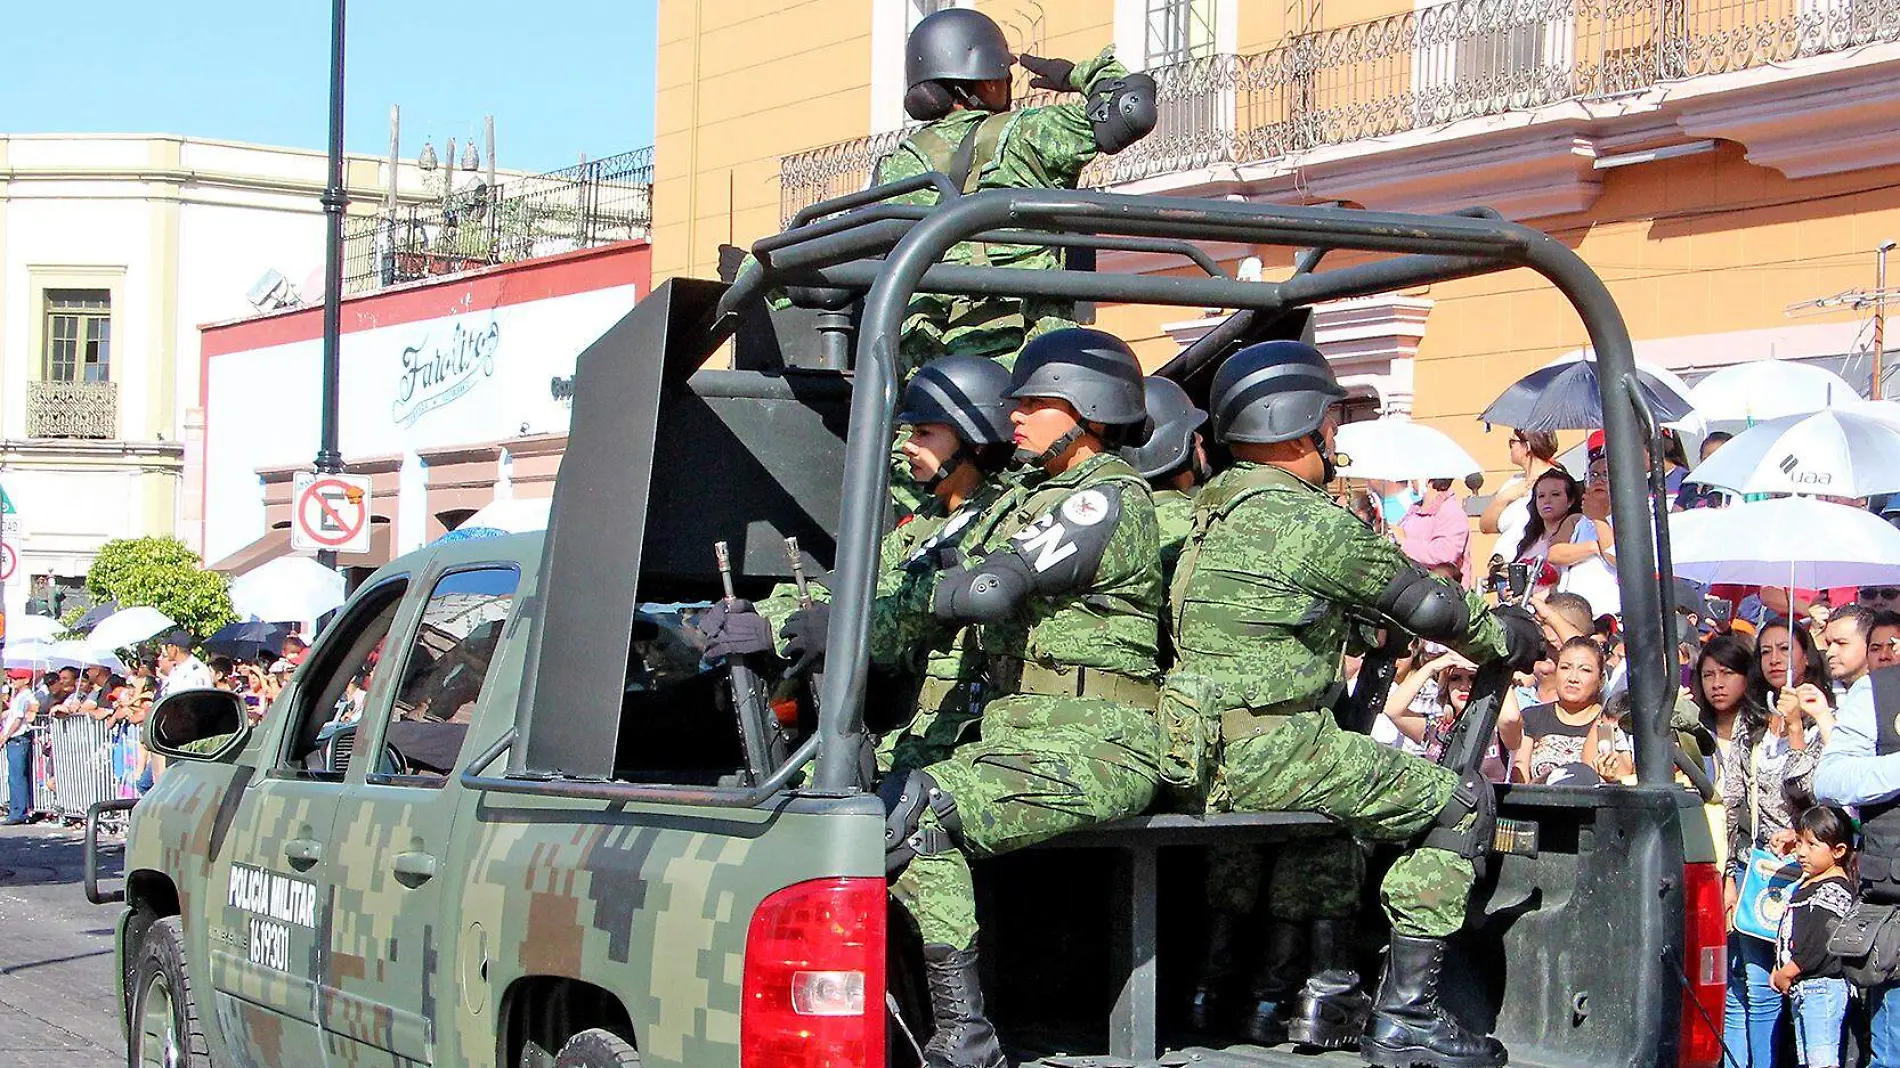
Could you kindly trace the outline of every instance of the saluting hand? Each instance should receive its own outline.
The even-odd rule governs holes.
[[[1071,80],[1075,64],[1069,60],[1044,58],[1022,53],[1017,57],[1019,64],[1034,75],[1027,85],[1034,89],[1046,89],[1060,92],[1072,90]]]

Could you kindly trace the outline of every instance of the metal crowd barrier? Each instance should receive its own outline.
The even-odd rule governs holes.
[[[141,759],[138,728],[124,723],[108,725],[84,716],[71,716],[42,721],[36,736],[32,765],[32,813],[62,820],[82,820],[96,803],[137,798]],[[0,766],[0,814],[6,811],[11,789],[4,766]]]

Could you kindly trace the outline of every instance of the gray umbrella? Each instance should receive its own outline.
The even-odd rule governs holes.
[[[116,602],[110,600],[94,606],[85,613],[68,629],[73,632],[83,634],[88,632],[100,622],[119,611],[119,607]]]
[[[1479,417],[1485,423],[1525,430],[1596,429],[1604,426],[1595,357],[1581,354],[1564,358],[1533,371],[1506,388]],[[1685,383],[1669,372],[1640,362],[1636,371],[1642,391],[1661,422],[1673,422],[1687,417],[1693,410]]]

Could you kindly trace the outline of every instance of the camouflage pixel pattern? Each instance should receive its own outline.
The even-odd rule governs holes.
[[[982,712],[981,736],[925,770],[957,801],[964,850],[975,856],[991,856],[1026,847],[1079,827],[1141,813],[1154,801],[1162,739],[1152,711],[1105,700],[1028,694],[1001,694],[990,699]],[[1031,488],[1021,486],[991,507],[980,547],[991,552],[1006,548],[1012,535],[1059,510],[1066,499],[1091,487],[1114,483],[1122,492],[1122,510],[1089,589],[1033,598],[1026,622],[985,626],[979,632],[984,655],[1034,659],[1046,665],[1099,668],[1146,679],[1155,676],[1154,645],[1160,583],[1153,512],[1146,483],[1119,457],[1105,452]],[[973,891],[964,854],[953,850],[914,859],[894,882],[893,895],[914,917],[926,942],[968,948],[977,936]],[[928,615],[933,581],[908,602],[912,612]]]
[[[270,775],[305,677],[294,680],[232,763],[174,761],[134,812],[125,854],[131,908],[155,881],[174,885],[185,922],[186,958],[214,1063],[252,1068],[318,1065],[494,1064],[504,996],[532,977],[573,979],[613,992],[631,1016],[644,1064],[738,1068],[742,967],[748,916],[776,890],[807,879],[846,876],[883,880],[882,813],[874,798],[803,799],[769,810],[626,805],[366,782],[369,761],[355,762],[343,782]],[[320,888],[310,928],[291,923],[287,968],[251,964],[249,911],[229,905],[234,864]],[[466,758],[512,724],[526,641],[505,641],[462,751]],[[390,869],[391,853],[425,851],[440,861],[437,876],[407,886]],[[428,561],[494,559],[514,538],[432,549]],[[284,843],[300,837],[323,842],[323,859],[305,871],[285,860]],[[538,537],[518,551],[525,586],[540,557]],[[391,633],[402,633],[418,612],[406,606]]]
[[[1179,669],[1210,679],[1217,708],[1291,713],[1317,707],[1337,678],[1349,629],[1349,607],[1373,614],[1375,601],[1397,575],[1415,567],[1398,548],[1327,497],[1322,490],[1270,465],[1238,462],[1208,483],[1197,497],[1194,527],[1171,587],[1171,622]],[[1466,594],[1474,625],[1457,649],[1479,663],[1503,654],[1502,631],[1478,593]]]
[[[1313,811],[1332,816],[1358,839],[1404,842],[1424,832],[1450,799],[1457,780],[1451,771],[1341,729],[1320,703],[1336,679],[1349,628],[1348,607],[1369,611],[1395,576],[1413,566],[1398,549],[1312,486],[1277,468],[1240,461],[1210,482],[1197,497],[1193,529],[1172,585],[1171,623],[1178,659],[1171,685],[1191,681],[1206,695],[1210,725],[1217,713],[1242,710],[1293,717],[1267,734],[1214,743],[1212,778],[1205,797],[1208,811]],[[1395,864],[1383,883],[1382,901],[1398,933],[1440,938],[1462,927],[1473,874],[1470,862],[1442,850],[1416,849]],[[1460,650],[1479,662],[1503,653],[1501,630],[1480,601],[1469,601],[1475,623]],[[1297,894],[1283,901],[1271,890],[1275,912],[1319,908],[1313,898]],[[1210,904],[1236,891],[1209,878]],[[1345,887],[1350,873],[1321,865],[1326,878]],[[1357,902],[1356,886],[1337,909]]]
[[[905,380],[921,365],[945,354],[966,353],[995,358],[1008,365],[1025,342],[1052,330],[1075,326],[1073,303],[1029,298],[970,298],[918,293],[911,301],[900,341],[898,374]],[[1011,111],[998,134],[995,152],[972,176],[976,188],[1075,188],[1082,170],[1098,152],[1083,100]],[[1039,246],[962,243],[949,250],[943,262],[1043,269],[1059,267],[1062,260],[1055,250]],[[876,183],[893,182],[939,169],[914,139],[907,139],[877,164]],[[1085,95],[1096,83],[1128,75],[1108,48],[1096,57],[1076,64],[1070,87]],[[950,146],[956,145],[991,113],[963,109],[926,126]],[[929,205],[937,201],[935,190],[923,190],[897,198],[893,202]]]

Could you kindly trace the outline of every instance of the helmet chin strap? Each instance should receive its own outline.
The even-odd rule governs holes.
[[[937,489],[960,469],[967,460],[966,451],[960,443],[955,452],[939,466],[935,474],[918,484],[925,492],[934,494]]]
[[[1023,466],[1042,467],[1063,453],[1087,432],[1084,424],[1078,422],[1071,430],[1058,437],[1045,449],[1033,453],[1025,448],[1018,448],[1013,455],[1012,461]]]
[[[1309,439],[1323,462],[1323,475],[1320,485],[1330,484],[1338,476],[1338,467],[1350,464],[1351,458],[1345,454],[1341,454],[1329,448],[1320,430],[1314,430],[1309,435]]]

